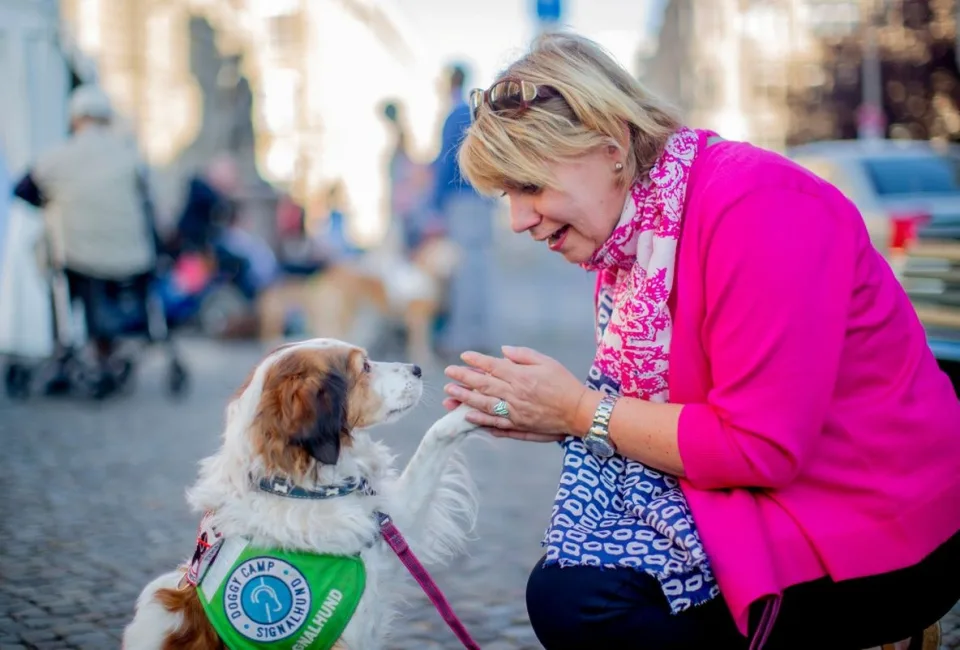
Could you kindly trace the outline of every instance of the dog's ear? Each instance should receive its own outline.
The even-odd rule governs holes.
[[[347,432],[347,408],[348,386],[346,378],[337,370],[332,369],[322,381],[316,397],[316,414],[315,421],[293,441],[301,446],[318,462],[327,465],[335,465],[339,459],[341,444],[341,437]]]
[[[266,373],[258,411],[252,431],[254,445],[268,472],[294,477],[303,475],[314,461],[332,466],[338,462],[342,436],[349,435],[348,408],[349,381],[346,370],[340,363],[315,355],[290,353],[278,361]]]

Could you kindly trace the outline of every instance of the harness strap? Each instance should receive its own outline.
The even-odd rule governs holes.
[[[444,620],[466,649],[473,650],[480,650],[480,646],[473,639],[448,602],[440,589],[412,551],[403,536],[387,514],[377,512],[381,535],[420,586]]]

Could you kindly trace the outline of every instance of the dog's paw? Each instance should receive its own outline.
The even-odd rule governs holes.
[[[481,428],[480,426],[471,422],[466,419],[466,415],[475,409],[465,405],[461,405],[449,412],[435,423],[431,428],[431,433],[441,438],[451,438],[459,436]]]

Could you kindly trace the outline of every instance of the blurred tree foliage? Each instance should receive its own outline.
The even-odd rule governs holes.
[[[945,138],[960,142],[960,73],[957,60],[957,26],[958,0],[889,0],[876,32],[883,80],[883,107],[887,136],[916,139]],[[792,145],[820,139],[848,139],[857,137],[857,117],[862,99],[862,77],[863,37],[860,31],[842,37],[821,39],[821,55],[819,64],[801,64],[792,72],[789,96],[791,123],[787,144]]]

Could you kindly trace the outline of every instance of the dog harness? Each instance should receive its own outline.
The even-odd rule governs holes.
[[[242,538],[224,538],[210,523],[211,512],[202,518],[198,533],[196,550],[182,582],[196,587],[209,621],[230,650],[331,650],[354,615],[365,589],[366,571],[360,556],[337,556],[256,548]],[[376,512],[380,536],[417,582],[448,626],[467,650],[479,650],[479,646],[472,638],[436,584],[414,554],[388,515]],[[288,498],[325,499],[345,496],[352,493],[375,495],[375,491],[361,478],[343,485],[310,490],[292,486],[285,479],[271,478],[253,482],[259,490]]]
[[[236,650],[270,649],[275,650],[330,650],[340,637],[356,610],[365,588],[365,567],[359,556],[335,556],[257,548],[241,538],[220,539],[208,549],[213,556],[205,561],[205,569],[197,587],[201,603],[209,621],[229,649]]]

